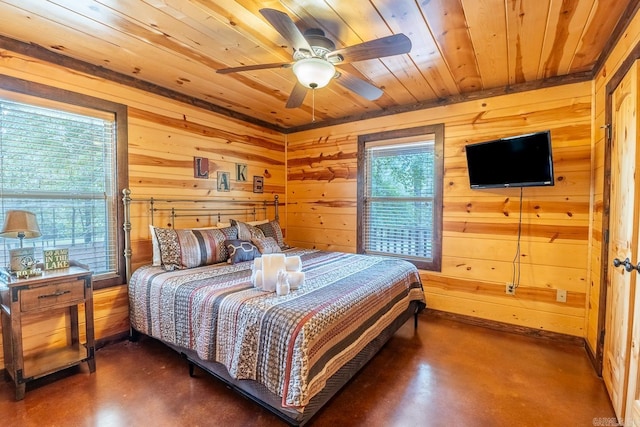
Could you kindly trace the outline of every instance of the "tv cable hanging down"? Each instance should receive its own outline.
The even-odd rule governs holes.
[[[538,132],[466,145],[465,149],[469,176],[470,188],[475,189],[504,188],[520,187],[520,197],[516,252],[512,263],[513,269],[511,282],[507,282],[506,292],[513,295],[520,283],[521,263],[521,253],[520,249],[522,229],[523,187],[540,186],[551,186],[555,184],[550,130]]]
[[[520,272],[521,268],[520,249],[521,234],[522,224],[522,217],[523,195],[523,187],[520,187],[519,214],[518,226],[516,252],[512,264],[513,270],[512,279],[511,283],[513,284],[513,293],[515,293],[515,289],[519,288],[520,280]]]

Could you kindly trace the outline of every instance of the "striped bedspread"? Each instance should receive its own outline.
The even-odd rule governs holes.
[[[167,272],[158,267],[144,266],[135,272],[129,283],[130,315],[132,326],[140,332],[175,345],[194,350],[201,359],[216,361],[225,365],[231,376],[237,379],[253,379],[263,384],[272,392],[282,397],[282,406],[304,407],[314,395],[324,387],[326,380],[373,339],[415,300],[425,302],[418,271],[412,264],[398,259],[309,250],[290,250],[285,255],[301,255],[306,279],[304,286],[286,296],[263,292],[251,287],[251,262],[224,264]]]

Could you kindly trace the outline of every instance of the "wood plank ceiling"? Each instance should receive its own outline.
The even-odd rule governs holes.
[[[0,9],[0,49],[27,51],[53,61],[190,102],[199,102],[205,107],[285,132],[423,107],[458,99],[467,99],[475,94],[500,93],[516,88],[590,78],[601,57],[638,1],[598,0],[284,0],[276,1],[226,0],[2,0]],[[260,8],[273,8],[287,13],[300,29],[321,28],[339,48],[398,33],[405,33],[413,43],[409,54],[344,64],[342,69],[383,89],[384,94],[376,101],[369,101],[333,82],[315,93],[315,123],[311,123],[314,97],[308,94],[301,108],[286,109],[285,105],[296,79],[289,67],[218,75],[215,70],[228,67],[292,61],[292,50],[288,43],[259,13]]]

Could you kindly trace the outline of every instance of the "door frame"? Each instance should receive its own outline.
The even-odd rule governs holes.
[[[625,59],[606,85],[605,116],[605,137],[605,146],[602,221],[602,241],[600,258],[601,262],[600,271],[600,291],[598,311],[597,340],[595,355],[587,344],[586,349],[598,376],[602,376],[604,353],[605,321],[606,316],[607,288],[609,261],[608,253],[609,249],[609,234],[611,179],[611,161],[612,107],[612,101],[613,93],[636,61],[640,59],[640,41]]]

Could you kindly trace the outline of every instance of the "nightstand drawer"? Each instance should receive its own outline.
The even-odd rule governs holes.
[[[23,312],[50,307],[60,304],[67,304],[76,301],[84,300],[84,280],[73,280],[75,281],[64,282],[45,286],[22,290],[20,298],[21,310]]]

